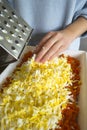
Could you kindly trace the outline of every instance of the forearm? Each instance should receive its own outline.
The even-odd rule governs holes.
[[[65,28],[64,31],[68,33],[71,38],[71,41],[73,41],[73,40],[81,35],[87,31],[87,19],[83,18],[84,17],[79,17],[76,21]]]

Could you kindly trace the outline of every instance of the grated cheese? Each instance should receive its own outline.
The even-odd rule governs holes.
[[[70,64],[67,63],[67,57],[64,57],[56,58],[52,61],[44,63],[44,64],[34,62],[34,56],[31,60],[29,58],[27,62],[23,63],[21,67],[16,69],[15,73],[12,74],[12,77],[11,82],[8,87],[4,88],[4,89],[3,93],[0,93],[0,130],[6,130],[4,129],[13,130],[48,130],[53,129],[53,130],[58,127],[57,123],[62,119],[62,115],[61,111],[65,108],[68,102],[68,98],[69,99],[73,98],[69,96],[70,92],[71,91],[64,86],[72,85],[71,76],[72,78],[72,70]]]

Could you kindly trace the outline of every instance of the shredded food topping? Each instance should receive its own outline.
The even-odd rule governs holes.
[[[69,104],[73,104],[75,101],[75,99],[71,90],[68,86],[72,86],[75,81],[75,79],[73,80],[74,75],[71,64],[67,62],[69,61],[68,60],[67,56],[62,56],[58,58],[56,58],[52,61],[46,62],[44,64],[35,62],[34,58],[36,57],[32,56],[34,57],[30,58],[20,66],[16,68],[15,72],[11,75],[10,82],[7,86],[8,87],[4,87],[3,92],[0,92],[0,130],[52,130],[50,129],[55,130],[63,130],[61,125],[60,124],[60,120],[61,122],[64,116],[63,113]],[[73,130],[75,129],[70,129]]]

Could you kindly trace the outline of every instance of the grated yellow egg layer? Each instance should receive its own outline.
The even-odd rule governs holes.
[[[43,64],[34,62],[34,57],[30,59],[29,58],[27,62],[23,63],[21,67],[17,67],[16,71],[10,76],[12,77],[11,82],[7,88],[4,88],[3,93],[0,93],[0,130],[48,130],[53,129],[53,130],[58,127],[57,123],[62,119],[62,115],[61,112],[66,106],[68,102],[68,99],[72,97],[69,96],[70,92],[71,91],[64,86],[71,85],[72,83],[71,79],[72,75],[72,70],[70,64],[67,63],[67,57],[64,57],[56,58],[52,61],[48,62],[46,62]]]

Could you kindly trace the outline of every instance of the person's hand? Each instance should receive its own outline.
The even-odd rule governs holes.
[[[72,37],[70,34],[71,33],[67,30],[63,30],[61,31],[49,32],[41,41],[37,47],[36,48],[36,55],[37,53],[35,61],[40,62],[44,62],[48,60],[52,60],[53,58],[58,56],[60,52],[61,52],[67,49],[72,41],[73,38]]]
[[[45,62],[46,60],[50,60],[59,55],[60,52],[62,52],[67,49],[74,39],[75,39],[85,32],[87,31],[87,19],[86,19],[83,17],[79,17],[78,19],[71,24],[67,26],[64,30],[60,31],[51,32],[46,35],[39,44],[37,48],[36,49],[36,59],[34,59],[38,62]]]

